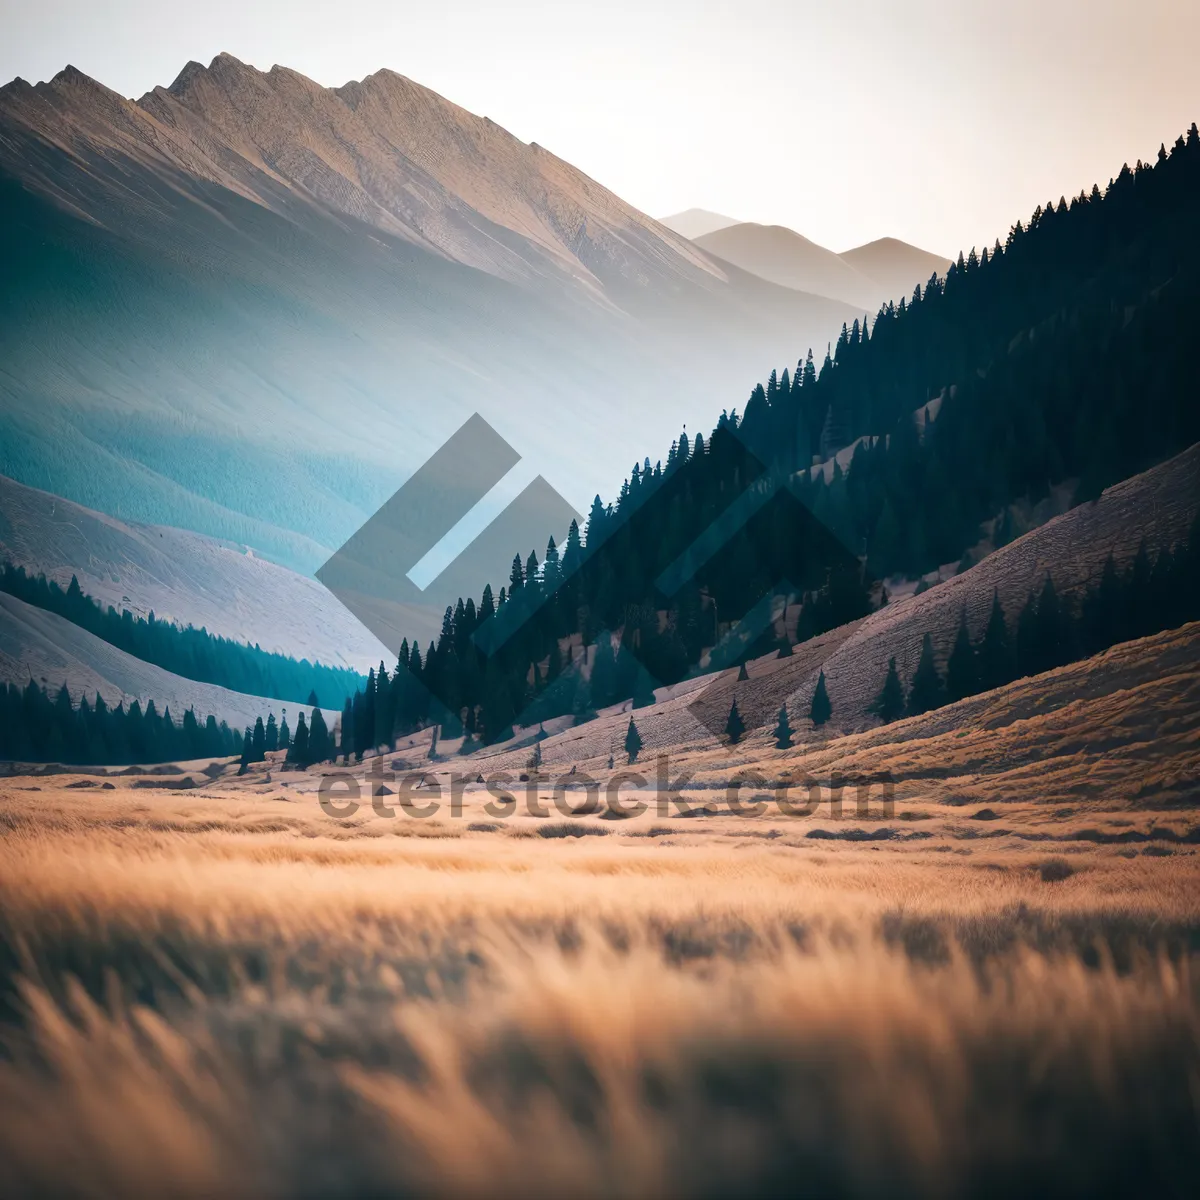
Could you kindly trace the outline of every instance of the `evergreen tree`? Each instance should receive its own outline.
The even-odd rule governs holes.
[[[645,667],[639,667],[632,703],[634,708],[647,707],[655,704],[655,698],[653,681]]]
[[[947,665],[946,694],[949,702],[954,702],[972,695],[979,691],[979,674],[976,651],[970,639],[965,607],[963,608],[954,645]]]
[[[250,763],[254,761],[253,738],[251,727],[247,726],[244,733],[238,775],[241,776],[246,774]]]
[[[322,711],[318,708],[313,708],[309,727],[308,748],[308,763],[318,763],[328,761],[333,757],[333,749],[327,726],[324,719]]]
[[[885,723],[890,723],[903,715],[904,709],[904,695],[896,664],[896,660],[893,656],[889,661],[888,669],[884,684],[875,704],[874,709]]]
[[[1015,666],[1004,613],[997,590],[994,590],[991,610],[983,641],[979,651],[977,666],[979,687],[983,690],[990,690],[1002,686],[1014,676]]]
[[[790,749],[793,745],[793,732],[790,727],[786,706],[781,704],[774,733],[776,749]]]
[[[927,632],[923,637],[921,654],[908,697],[907,711],[909,715],[917,715],[934,710],[946,701],[942,677],[937,669],[931,635]]]
[[[725,729],[725,735],[731,744],[736,745],[741,739],[745,731],[745,725],[737,706],[736,696],[732,703]]]
[[[278,750],[279,746],[279,730],[275,718],[274,713],[270,712],[266,726],[265,737],[265,749],[269,752],[274,752]]]
[[[286,751],[290,749],[291,741],[291,736],[286,716],[286,710],[283,710],[278,736],[278,749]]]
[[[823,669],[819,674],[816,687],[813,695],[810,712],[810,719],[815,727],[819,728],[825,725],[831,717],[832,707],[827,692]]]
[[[264,724],[260,715],[256,720],[253,730],[252,739],[252,747],[253,761],[258,762],[265,760],[266,741]]]
[[[301,767],[307,766],[309,762],[309,733],[303,711],[300,711],[297,721],[297,728],[289,757],[290,761]]]
[[[1047,575],[1037,603],[1034,630],[1033,673],[1040,673],[1054,668],[1066,662],[1069,657],[1067,625],[1051,577]]]
[[[643,743],[633,718],[631,716],[624,742],[624,748],[630,764],[636,763],[638,755],[643,747]]]

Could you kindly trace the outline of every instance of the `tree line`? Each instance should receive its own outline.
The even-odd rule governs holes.
[[[68,765],[125,765],[239,757],[243,774],[251,763],[265,761],[267,752],[286,751],[286,763],[300,767],[333,760],[338,752],[337,739],[327,726],[320,708],[314,705],[308,718],[300,710],[294,735],[284,709],[278,722],[273,711],[240,734],[210,714],[202,724],[189,707],[177,723],[167,707],[160,713],[152,698],[143,709],[139,700],[110,707],[98,693],[90,703],[85,695],[75,704],[64,682],[52,700],[46,688],[31,679],[23,689],[13,684],[0,686],[0,760],[27,762],[53,762]]]
[[[123,702],[111,709],[98,693],[90,704],[85,695],[74,705],[65,683],[52,699],[45,688],[31,679],[23,689],[12,683],[0,687],[0,759],[25,762],[52,762],[81,765],[117,765],[231,757],[241,749],[241,738],[210,714],[202,724],[189,707],[177,723],[167,707],[160,713],[152,698],[144,709],[136,698],[126,707]]]
[[[205,628],[181,627],[171,622],[158,620],[152,610],[146,618],[109,606],[105,608],[82,590],[75,575],[65,590],[57,583],[7,562],[0,566],[0,590],[40,609],[53,612],[125,652],[185,678],[221,686],[241,693],[300,703],[314,693],[325,696],[335,707],[363,686],[364,679],[357,671],[300,660],[211,634]]]

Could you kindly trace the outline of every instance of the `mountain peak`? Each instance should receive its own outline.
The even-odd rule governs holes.
[[[196,60],[189,60],[166,90],[171,94],[177,97],[182,97],[189,91],[194,82],[205,74],[207,69]]]

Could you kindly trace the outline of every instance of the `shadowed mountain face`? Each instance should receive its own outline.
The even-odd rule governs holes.
[[[722,261],[733,264],[777,284],[802,291],[825,295],[873,314],[881,304],[910,295],[917,283],[924,285],[933,274],[944,275],[949,261],[893,238],[884,238],[841,254],[834,253],[786,227],[743,223],[729,225],[695,237],[695,243]]]
[[[331,90],[280,67],[263,74],[223,54],[207,68],[190,63],[174,83],[132,103],[71,68],[36,88],[18,80],[0,90],[0,253],[8,272],[0,307],[0,472],[104,511],[233,539],[310,571],[473,412],[480,411],[580,511],[597,490],[610,494],[636,448],[667,446],[682,422],[737,401],[752,380],[830,337],[853,312],[827,299],[783,289],[712,258],[552,155],[389,71]]]

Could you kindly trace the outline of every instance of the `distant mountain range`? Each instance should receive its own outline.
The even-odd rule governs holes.
[[[691,209],[678,226],[670,226],[671,217],[664,223],[673,228],[693,228],[705,230],[692,235],[694,243],[722,262],[736,265],[766,280],[800,291],[828,296],[874,315],[881,304],[910,296],[915,286],[926,284],[932,275],[943,276],[950,261],[893,238],[883,238],[838,255],[786,227],[729,221],[721,217],[722,225],[706,229],[703,217],[717,217]]]
[[[561,159],[389,71],[331,90],[283,67],[262,73],[223,53],[207,67],[190,62],[171,85],[129,101],[71,67],[36,87],[18,79],[0,89],[0,253],[6,272],[0,315],[0,472],[121,518],[180,527],[249,545],[304,572],[313,570],[472,412],[479,411],[579,510],[599,491],[609,494],[629,464],[630,447],[667,446],[685,420],[717,413],[769,371],[828,341],[856,311],[839,301],[778,286],[711,254],[628,205]]]

